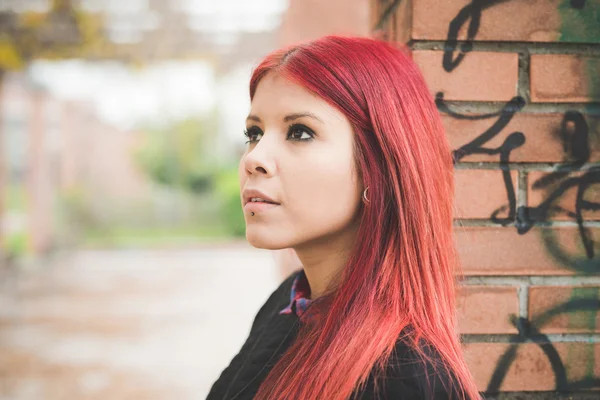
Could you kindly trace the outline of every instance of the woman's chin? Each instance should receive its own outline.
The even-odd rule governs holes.
[[[270,250],[277,250],[289,247],[286,243],[280,240],[277,240],[276,236],[272,233],[269,234],[257,232],[252,229],[246,228],[246,239],[250,245],[256,248]]]

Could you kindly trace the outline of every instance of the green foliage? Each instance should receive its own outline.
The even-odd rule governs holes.
[[[18,184],[10,183],[6,188],[7,192],[7,196],[5,206],[6,210],[25,212],[27,207],[26,200],[26,190],[24,184]]]
[[[203,118],[190,118],[179,121],[163,129],[146,129],[146,140],[135,154],[136,161],[152,180],[163,185],[195,193],[205,193],[211,190],[213,182],[213,178],[218,165],[213,155],[215,127],[214,118],[210,117]]]
[[[0,69],[5,70],[10,70],[21,69],[24,65],[22,58],[13,44],[9,40],[5,34],[0,34]]]
[[[225,228],[220,226],[200,227],[180,227],[176,228],[168,227],[129,228],[125,227],[113,227],[109,233],[101,232],[87,232],[82,239],[85,246],[88,247],[134,248],[195,245],[201,242],[208,242],[229,237],[231,235],[223,229]]]
[[[239,237],[245,235],[245,223],[241,205],[237,166],[223,166],[223,162],[215,158],[215,122],[211,115],[203,118],[186,119],[175,123],[163,129],[146,129],[146,139],[134,154],[137,161],[141,167],[153,181],[176,190],[180,190],[199,195],[205,195],[217,204],[218,215],[213,214],[216,224],[216,233],[220,235],[225,234]],[[204,224],[214,226],[212,222],[205,218]]]
[[[27,210],[25,186],[12,183],[6,186],[6,195],[5,210],[19,214],[24,214]],[[9,232],[6,236],[5,241],[5,253],[11,257],[20,257],[24,255],[28,252],[28,248],[27,235],[25,231],[18,230],[18,231]]]
[[[7,236],[6,241],[6,252],[9,257],[21,257],[27,253],[27,236],[25,232],[17,232],[11,234]]]
[[[239,181],[237,167],[231,167],[220,172],[216,180],[215,194],[219,203],[221,211],[221,215],[223,222],[227,229],[233,236],[240,237],[245,235],[245,222],[241,203]]]

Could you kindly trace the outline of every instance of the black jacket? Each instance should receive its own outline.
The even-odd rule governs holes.
[[[278,314],[290,301],[290,293],[293,280],[298,272],[294,272],[274,291],[255,317],[249,336],[239,352],[221,374],[210,390],[207,400],[247,400],[253,398],[262,382],[283,353],[292,343],[298,332],[298,317],[295,313],[289,314]],[[394,358],[390,358],[390,367],[383,385],[378,381],[379,395],[375,396],[373,382],[370,378],[362,392],[354,392],[351,399],[364,400],[386,399],[403,400],[447,400],[460,398],[455,391],[451,392],[445,389],[450,382],[450,377],[439,372],[435,375],[431,365],[420,361],[410,348],[401,341],[397,342]],[[432,389],[430,392],[424,375],[426,368],[429,372],[429,382]],[[440,359],[430,350],[429,355],[433,356],[435,361]]]

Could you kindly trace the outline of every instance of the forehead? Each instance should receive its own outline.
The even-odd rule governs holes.
[[[261,118],[276,117],[283,116],[287,114],[301,112],[311,112],[317,115],[326,122],[338,123],[346,118],[342,113],[317,95],[301,86],[275,73],[269,73],[259,82],[253,99],[251,103],[251,114],[257,115]]]

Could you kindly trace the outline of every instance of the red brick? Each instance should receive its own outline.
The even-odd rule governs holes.
[[[583,102],[600,101],[600,57],[586,57],[575,55],[537,54],[531,56],[530,69],[531,98],[532,102]]]
[[[516,358],[506,366],[504,378],[500,387],[500,391],[556,391],[556,379],[551,362],[538,344],[534,343],[517,344]],[[600,376],[600,345],[596,343],[559,342],[553,344],[563,364],[568,382],[575,382],[591,376]],[[501,361],[502,355],[511,348],[511,344],[505,343],[469,343],[464,345],[464,355],[469,369],[473,375],[480,391],[486,390],[494,372]]]
[[[537,329],[544,333],[591,333],[600,331],[600,310],[596,309],[590,310],[578,310],[557,314],[550,318],[543,315],[549,313],[572,300],[585,299],[596,301],[600,299],[600,286],[571,287],[567,286],[563,287],[557,286],[542,286],[529,288],[529,319],[533,322]]]
[[[490,219],[494,211],[504,207],[504,211],[500,212],[496,217],[503,218],[508,216],[508,201],[503,176],[503,171],[499,170],[467,170],[457,169],[455,172],[455,185],[456,189],[455,206],[455,214],[456,218]],[[518,171],[510,171],[513,185],[516,191],[517,183]]]
[[[413,15],[412,16],[413,7],[410,1],[400,1],[400,2],[396,9],[394,18],[389,18],[393,20],[394,28],[394,36],[391,36],[398,42],[403,43],[407,43],[411,38],[411,31]]]
[[[402,43],[407,43],[410,38],[411,11],[412,5],[406,1],[402,1],[396,8],[395,15],[391,16],[383,23],[381,27],[375,30],[386,10],[396,0],[369,0],[370,26],[372,29],[371,36],[380,39],[388,41],[396,41]]]
[[[600,274],[600,228],[588,228],[594,249],[594,257],[589,259],[586,255],[577,227],[562,227],[544,228],[536,227],[524,234],[519,235],[514,227],[456,227],[456,241],[465,275],[563,275],[584,274],[581,270],[585,265],[589,270],[594,266],[599,266],[589,273]]]
[[[598,1],[587,1],[584,9],[580,11],[567,8],[561,10],[560,6],[564,3],[559,0],[529,0],[500,2],[482,11],[478,32],[474,40],[487,41],[569,42],[590,43],[600,43],[600,37],[592,32],[586,34],[584,20],[578,16],[584,13],[591,13],[598,9]],[[470,0],[437,1],[433,0],[412,0],[413,8],[412,38],[423,40],[447,40],[449,23],[458,15],[460,10],[471,2]],[[471,20],[469,18],[459,31],[458,39],[463,40],[467,39],[467,29]],[[574,32],[578,27],[582,32]]]
[[[528,203],[530,207],[538,207],[546,200],[554,197],[555,193],[560,193],[559,188],[561,184],[571,179],[575,179],[584,175],[591,176],[591,172],[580,171],[570,173],[551,184],[543,187],[534,187],[535,183],[544,178],[558,174],[536,171],[531,171],[528,175]],[[579,189],[579,184],[568,188],[561,193],[550,205],[547,220],[575,220],[574,216],[569,216],[568,212],[575,214],[577,193]],[[600,202],[600,181],[587,187],[583,195],[583,200],[598,203]],[[581,210],[582,217],[584,221],[595,220],[600,220],[600,210]],[[595,172],[596,179],[600,180],[600,172]],[[560,209],[555,208],[560,207]]]
[[[502,334],[517,333],[517,329],[511,324],[510,319],[511,315],[519,315],[517,288],[513,287],[475,286],[465,285],[460,288],[457,304],[459,327],[460,333],[477,334]]]
[[[518,75],[518,55],[514,53],[472,52],[465,58],[460,67],[449,73],[444,70],[442,64],[443,51],[418,50],[413,52],[413,58],[420,68],[430,88],[432,94],[443,91],[445,99],[450,100],[499,101],[507,101],[516,95]]]
[[[510,134],[516,132],[522,132],[525,137],[525,143],[510,152],[510,161],[522,163],[531,162],[564,162],[575,161],[570,152],[566,152],[561,135],[561,128],[564,115],[560,113],[543,114],[517,113],[499,133],[480,147],[487,148],[499,148]],[[476,139],[492,126],[498,119],[497,117],[479,120],[458,119],[442,113],[442,118],[451,147],[456,150]],[[583,115],[584,127],[587,131],[588,140],[587,147],[590,153],[589,163],[600,161],[600,118],[592,115]],[[469,162],[496,162],[500,160],[499,155],[474,154],[463,157],[460,161]],[[572,138],[574,134],[570,123],[567,127],[567,137]]]

